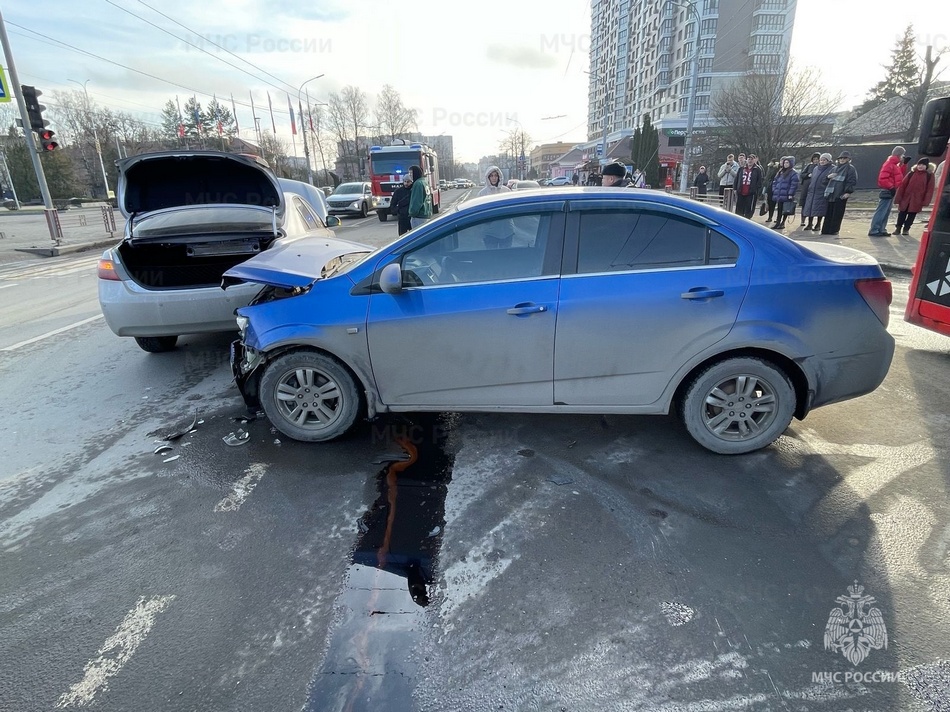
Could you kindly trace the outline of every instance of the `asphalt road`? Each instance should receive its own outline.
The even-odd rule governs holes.
[[[153,356],[114,336],[96,315],[94,262],[79,256],[0,266],[0,423],[5,437],[0,483],[0,710],[94,709],[99,710],[592,710],[946,710],[950,704],[950,535],[948,426],[950,422],[950,341],[901,322],[907,279],[897,274],[890,328],[899,344],[884,386],[864,398],[816,410],[764,452],[720,458],[699,449],[672,417],[452,415],[377,420],[336,444],[306,445],[281,438],[265,420],[239,421],[245,413],[227,368],[228,335],[182,338],[176,352]],[[887,644],[875,628],[857,665],[823,644],[830,613],[856,582],[881,613]],[[374,218],[344,220],[340,236],[379,245],[397,229]]]

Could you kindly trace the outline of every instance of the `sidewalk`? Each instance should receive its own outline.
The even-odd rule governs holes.
[[[28,210],[0,213],[0,263],[84,252],[94,253],[118,243],[122,236],[122,216],[116,211],[117,232],[111,236],[105,231],[99,208],[93,207],[64,211],[60,214],[65,237],[58,247],[52,243],[42,210]],[[874,256],[884,267],[909,271],[916,260],[921,232],[925,223],[915,223],[909,236],[894,236],[882,238],[872,238],[867,235],[873,210],[857,207],[846,212],[838,237],[825,236],[812,232],[805,232],[797,229],[800,219],[797,215],[781,234],[805,244],[812,242],[830,242],[855,248]],[[764,225],[765,218],[755,215],[754,221]],[[896,212],[891,217],[888,228],[892,230]]]

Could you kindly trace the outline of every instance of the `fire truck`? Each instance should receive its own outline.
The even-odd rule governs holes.
[[[441,192],[439,188],[439,175],[438,158],[436,152],[425,144],[401,142],[390,146],[371,146],[369,150],[369,173],[372,185],[372,194],[378,198],[377,216],[382,223],[388,220],[391,197],[394,191],[400,186],[405,175],[409,173],[411,166],[418,165],[422,170],[425,178],[429,184],[432,196],[433,213],[438,213],[441,205]]]
[[[947,175],[950,171],[945,164],[934,191],[935,198],[929,222],[922,234],[918,256],[913,270],[909,298],[905,312],[905,320],[928,329],[950,336],[950,182]],[[946,161],[950,139],[950,96],[930,101],[924,111],[918,147],[919,154],[929,157],[939,163]]]

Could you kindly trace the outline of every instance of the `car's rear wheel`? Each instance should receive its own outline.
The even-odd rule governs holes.
[[[765,447],[777,439],[787,428],[794,413],[796,402],[795,390],[787,374],[772,364],[758,358],[741,357],[724,360],[711,366],[697,375],[686,390],[679,404],[680,415],[688,432],[703,447],[720,454],[742,454]]]
[[[293,439],[309,442],[320,442],[342,437],[354,424],[361,408],[356,382],[347,369],[331,357],[314,351],[298,350],[282,355],[266,366],[260,382],[260,402],[271,423],[281,432]]]
[[[178,336],[148,337],[134,337],[137,344],[142,350],[151,353],[158,353],[167,352],[173,350],[177,344]]]
[[[368,206],[366,202],[361,203],[360,213],[360,217],[364,218],[367,217],[368,213]]]
[[[387,222],[388,218],[388,212],[382,209],[377,209],[377,215],[380,222]]]

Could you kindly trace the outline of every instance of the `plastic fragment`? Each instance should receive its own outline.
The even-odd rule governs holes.
[[[168,441],[173,441],[178,439],[192,431],[197,423],[198,417],[198,410],[196,407],[194,417],[190,425],[179,431],[164,436],[163,440]]]
[[[575,481],[571,478],[562,475],[558,475],[556,474],[546,480],[560,486],[572,483]]]
[[[230,446],[239,446],[245,444],[249,441],[250,433],[242,429],[238,429],[236,432],[232,432],[223,437],[223,441]]]
[[[169,445],[160,445],[152,452],[155,454],[162,454],[173,451],[173,448]]]
[[[163,460],[163,463],[166,463],[171,462],[180,458],[180,455],[177,454]]]

